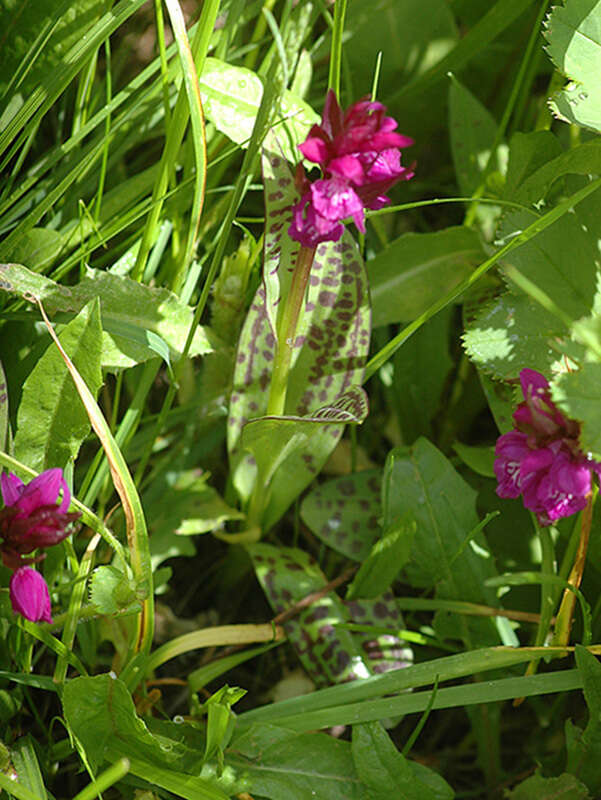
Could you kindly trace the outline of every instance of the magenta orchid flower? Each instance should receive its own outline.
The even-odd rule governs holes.
[[[328,90],[321,123],[312,127],[306,140],[298,147],[306,159],[320,166],[323,177],[312,183],[308,180],[302,167],[297,172],[297,186],[302,198],[293,208],[293,217],[289,235],[304,246],[312,248],[322,241],[339,241],[344,229],[341,221],[351,216],[360,232],[365,232],[364,209],[377,210],[391,201],[385,194],[397,181],[413,178],[412,168],[402,167],[400,148],[414,144],[410,138],[395,132],[398,123],[386,114],[386,108],[380,103],[364,99],[354,104],[344,113],[340,107],[333,91]]]
[[[10,598],[13,611],[33,622],[44,621],[52,624],[51,606],[48,587],[42,575],[34,569],[28,566],[23,566],[16,570],[11,577],[9,585]]]
[[[542,374],[530,369],[525,369],[519,374],[524,401],[519,404],[513,415],[515,429],[499,437],[496,444],[494,469],[498,481],[497,494],[505,498],[517,498],[521,493],[525,507],[534,512],[540,524],[546,526],[561,518],[571,515],[585,508],[591,490],[593,472],[601,473],[601,464],[587,459],[581,450],[578,441],[580,427],[578,423],[565,417],[552,401],[548,382]]]
[[[0,548],[3,564],[14,569],[38,559],[24,560],[20,557],[37,549],[50,547],[62,541],[68,534],[68,527],[70,523],[79,518],[80,514],[67,512],[72,498],[61,470],[57,468],[45,471],[25,485],[17,476],[11,473],[0,475],[0,487],[5,507],[0,513]],[[58,501],[62,490],[62,500]]]

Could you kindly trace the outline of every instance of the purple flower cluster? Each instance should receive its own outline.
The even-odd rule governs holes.
[[[522,494],[525,507],[534,512],[540,524],[546,526],[561,518],[571,515],[585,508],[590,491],[593,471],[601,474],[601,464],[587,459],[580,449],[578,441],[580,427],[578,423],[565,417],[552,401],[547,381],[542,374],[530,369],[523,369],[519,375],[524,399],[513,415],[515,429],[499,437],[496,446],[494,468],[498,482],[497,493],[500,497],[515,498]]]
[[[386,114],[386,108],[380,103],[362,99],[343,112],[333,91],[328,90],[321,123],[312,127],[306,140],[299,148],[307,160],[319,165],[324,176],[310,183],[302,166],[298,165],[296,180],[302,199],[292,208],[293,218],[289,231],[291,237],[305,246],[313,248],[322,241],[339,241],[344,229],[341,221],[351,216],[360,232],[365,232],[364,209],[379,209],[391,201],[385,194],[397,181],[410,179],[414,174],[411,168],[401,167],[401,148],[414,144],[409,137],[396,133],[397,122]]]
[[[67,536],[69,524],[79,518],[80,514],[67,512],[71,499],[71,495],[61,470],[57,468],[46,470],[26,485],[13,473],[0,475],[0,487],[5,507],[0,512],[0,552],[3,564],[14,571],[9,584],[10,597],[13,610],[30,620],[52,622],[48,587],[41,574],[28,565],[44,559],[44,553],[28,559],[21,557],[39,549],[43,549],[59,543]],[[62,501],[57,504],[62,489]]]

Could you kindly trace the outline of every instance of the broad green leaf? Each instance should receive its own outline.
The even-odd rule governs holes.
[[[288,638],[294,646],[301,662],[313,681],[319,686],[368,677],[370,672],[352,636],[348,631],[335,628],[336,623],[344,623],[349,621],[348,611],[336,593],[332,591],[309,606],[284,624]],[[321,590],[328,582],[317,564],[303,551],[293,548],[276,548],[271,545],[261,543],[248,546],[257,576],[275,613],[281,613],[312,592]]]
[[[463,340],[467,354],[479,369],[497,378],[516,379],[523,368],[531,368],[547,374],[562,367],[563,359],[556,343],[568,337],[569,333],[563,321],[520,292],[506,292],[468,318]]]
[[[513,194],[509,199],[529,205],[533,204],[546,197],[555,181],[566,175],[577,175],[588,176],[592,174],[601,175],[601,141],[597,138],[551,157],[557,148],[547,138],[543,140],[531,141],[528,148],[536,146],[541,147],[537,156],[526,156],[526,158],[539,166],[532,172],[529,166],[522,167],[521,179],[518,184],[518,177],[513,178],[509,176],[513,186]],[[577,209],[582,209],[580,202]],[[541,164],[543,156],[546,160]]]
[[[369,82],[375,63],[374,41],[378,43],[378,49],[383,53],[378,96],[384,96],[410,79],[422,74],[448,53],[457,40],[457,31],[452,12],[443,0],[407,0],[400,5],[393,0],[377,0],[368,5],[361,3],[350,3],[347,11],[345,23],[345,45],[345,57],[351,66],[351,71],[358,76],[363,76],[358,95],[365,93],[371,88]]]
[[[429,770],[437,786],[436,790],[420,779],[420,773],[414,769],[414,765],[399,752],[380,723],[376,722],[353,726],[352,749],[353,760],[358,776],[367,787],[370,800],[389,800],[393,797],[399,800],[452,800],[454,793],[450,786],[439,776]]]
[[[545,34],[549,42],[547,50],[556,67],[572,81],[564,89],[553,96],[550,101],[551,109],[556,116],[565,121],[589,128],[597,132],[601,132],[601,94],[598,84],[598,76],[601,69],[601,3],[594,0],[567,0],[564,6],[555,7],[547,19]]]
[[[484,172],[496,134],[497,125],[492,115],[474,95],[456,79],[451,79],[449,91],[449,125],[453,160],[459,188],[462,195],[471,195],[481,183]],[[492,170],[503,171],[503,166],[499,161],[498,149]]]
[[[552,395],[554,400],[563,411],[570,417],[582,423],[580,443],[584,452],[589,453],[597,460],[601,459],[601,363],[584,362],[580,369],[560,375],[552,382]]]
[[[566,728],[567,758],[566,771],[575,776],[587,786],[594,797],[601,792],[601,773],[599,769],[599,764],[601,757],[601,666],[596,657],[577,644],[576,649],[576,662],[583,681],[583,690],[589,713],[589,721],[586,728],[582,730],[568,722]]]
[[[174,357],[182,351],[192,322],[193,311],[168,290],[151,288],[128,278],[107,272],[88,269],[85,278],[75,286],[65,287],[18,264],[0,264],[0,288],[20,296],[30,295],[41,299],[48,314],[60,312],[70,315],[78,312],[92,299],[99,297],[102,316],[102,367],[112,370],[128,367],[156,356],[157,342],[148,334],[154,334],[166,343]],[[189,355],[199,355],[211,352],[212,347],[203,328],[199,327],[195,334]]]
[[[316,252],[304,304],[300,314],[288,383],[284,416],[309,419],[321,416],[320,409],[334,407],[346,397],[360,399],[355,387],[361,383],[365,358],[369,347],[370,319],[367,283],[362,259],[350,233],[346,231],[340,241],[319,244]],[[287,234],[291,206],[297,199],[290,169],[280,157],[265,154],[263,161],[267,225],[266,229],[263,281],[252,302],[239,340],[228,424],[228,444],[234,484],[243,500],[248,501],[256,480],[256,465],[241,446],[242,431],[248,421],[262,416],[266,412],[271,371],[276,344],[276,319],[283,306],[282,298],[287,296],[299,247]],[[331,425],[317,430],[311,435],[306,448],[298,448],[287,462],[287,474],[278,469],[271,487],[271,498],[263,522],[268,527],[276,521],[292,501],[316,475],[335,446],[342,432],[342,425]],[[306,436],[313,426],[304,423],[298,437]],[[352,416],[331,418],[332,422],[352,421]],[[292,471],[294,475],[293,485],[287,477]]]
[[[301,504],[300,514],[304,522],[318,538],[334,550],[355,561],[362,562],[368,555],[380,532],[379,519],[381,511],[381,470],[367,470],[331,480],[321,484],[306,495]]]
[[[510,267],[543,292],[559,311],[574,320],[588,314],[593,306],[597,289],[597,280],[599,257],[597,241],[601,236],[601,192],[597,190],[570,213],[564,215],[540,234],[512,251],[502,262],[503,267]],[[509,214],[504,220],[500,232],[500,238],[508,240],[532,222],[532,216],[524,211]],[[509,272],[510,284],[518,283]]]
[[[524,182],[541,167],[561,155],[563,151],[558,139],[551,131],[535,131],[527,133],[516,132],[511,138],[509,148],[507,170],[503,194],[506,199],[515,201],[517,192]],[[546,191],[549,185],[545,185],[542,190]]]
[[[388,455],[383,484],[383,528],[391,527],[406,514],[412,514],[417,526],[410,558],[405,569],[409,580],[415,587],[436,588],[437,596],[444,599],[464,600],[495,605],[494,593],[483,585],[486,579],[497,574],[482,533],[473,536],[479,525],[475,510],[475,493],[455,471],[442,453],[425,439],[419,439],[412,448],[396,448]],[[491,620],[470,620],[460,619],[458,632],[468,644],[474,635],[481,644],[498,641]]]
[[[48,267],[60,252],[64,245],[63,237],[55,230],[43,228],[32,228],[23,237],[18,244],[7,256],[12,262],[30,264],[35,272],[42,272],[44,267]]]
[[[243,519],[244,514],[228,505],[214,488],[207,484],[209,473],[204,474],[197,470],[173,470],[157,476],[143,495],[144,506],[148,516],[152,537],[166,535],[188,536],[205,533],[222,528],[226,521]],[[165,496],[170,497],[170,503],[165,503]]]
[[[91,765],[96,768],[106,761],[114,761],[125,756],[131,763],[131,772],[188,800],[226,800],[227,795],[208,780],[198,777],[202,760],[202,752],[192,750],[181,741],[165,736],[156,736],[151,733],[145,723],[137,716],[132,699],[123,682],[107,673],[90,678],[76,678],[66,682],[62,700],[65,719]]]
[[[494,477],[495,475],[493,466],[495,458],[494,447],[474,446],[466,445],[459,442],[454,442],[453,448],[457,453],[465,464],[476,473],[485,477]]]
[[[591,797],[586,786],[568,772],[553,778],[546,778],[538,774],[531,776],[514,788],[507,796],[507,800],[546,800],[589,800]]]
[[[367,264],[373,312],[373,327],[392,323],[411,321],[431,306],[434,301],[460,283],[485,257],[479,237],[474,230],[462,227],[453,227],[433,233],[407,233],[394,241]]]
[[[367,557],[363,562],[348,590],[347,598],[373,598],[378,596],[389,589],[392,583],[409,558],[416,529],[416,524],[410,512],[403,515],[383,531],[381,537],[376,541]]]
[[[353,766],[350,744],[322,733],[315,733],[298,735],[272,725],[256,725],[235,738],[226,754],[226,763],[249,774],[252,794],[271,800],[307,800],[312,797],[321,800],[365,800],[362,786]]]
[[[204,113],[219,131],[238,144],[246,146],[250,140],[263,92],[262,79],[254,72],[245,68],[233,66],[214,58],[207,58],[199,83]],[[275,127],[268,135],[266,144],[271,150],[294,164],[301,159],[296,145],[304,141],[311,125],[318,121],[317,115],[302,99],[285,90],[279,112],[274,119]]]
[[[421,435],[428,437],[433,436],[433,424],[436,424],[435,416],[444,401],[443,393],[449,373],[453,365],[449,352],[449,341],[454,309],[450,306],[437,314],[410,337],[396,352],[393,359],[394,368],[392,386],[394,393],[394,404],[404,443],[411,444]]]
[[[55,345],[51,342],[25,382],[17,415],[17,428],[14,444],[15,456],[33,469],[41,471],[50,467],[63,467],[75,459],[83,441],[90,431],[89,419],[72,379]],[[60,341],[95,397],[102,383],[100,364],[101,324],[98,299],[86,305],[60,335]]]
[[[135,602],[136,598],[131,579],[113,565],[98,566],[94,571],[90,583],[90,601],[96,608],[99,614],[115,614],[122,611]]]

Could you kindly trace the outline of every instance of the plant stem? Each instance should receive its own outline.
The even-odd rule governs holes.
[[[281,416],[284,412],[289,375],[298,322],[315,253],[315,249],[302,246],[299,251],[290,289],[279,324],[277,325],[276,350],[267,409],[267,415]]]
[[[574,562],[568,578],[568,583],[577,590],[580,585],[585,564],[590,534],[595,493],[590,493],[586,506],[581,515],[581,524],[580,539]],[[576,600],[576,593],[565,588],[557,618],[553,642],[553,646],[562,646],[568,643],[573,620],[573,613]]]

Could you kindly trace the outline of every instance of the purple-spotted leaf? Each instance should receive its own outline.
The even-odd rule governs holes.
[[[379,519],[381,512],[381,504],[380,499],[382,474],[380,470],[367,470],[323,483],[306,496],[301,505],[301,516],[304,522],[318,538],[330,547],[350,559],[361,562],[366,558],[380,534]]]
[[[330,414],[320,410],[333,405],[351,389],[350,402],[353,407],[358,397],[352,387],[361,384],[370,335],[370,312],[365,268],[351,233],[346,232],[340,241],[320,244],[317,249],[303,306],[300,314],[292,356],[284,416],[319,419],[316,414]],[[278,156],[265,155],[263,160],[266,212],[265,251],[263,281],[252,302],[239,340],[228,424],[228,442],[234,484],[243,501],[248,501],[256,481],[256,463],[242,448],[241,433],[248,421],[265,415],[273,360],[276,348],[276,325],[289,289],[299,247],[287,234],[291,216],[290,208],[297,199],[290,166]],[[332,425],[316,430],[303,448],[298,448],[289,460],[288,468],[294,471],[294,487],[288,479],[274,482],[264,521],[267,527],[275,522],[288,506],[316,475],[340,438],[342,425]],[[336,411],[337,421],[346,422]]]
[[[318,687],[369,676],[370,671],[352,634],[346,630],[335,628],[336,623],[349,623],[349,616],[345,605],[335,592],[331,592],[306,608],[298,615],[284,623],[287,636],[295,648],[303,666]],[[308,554],[296,548],[277,548],[267,544],[259,543],[248,547],[259,580],[274,612],[281,613],[311,593],[318,591],[326,585],[327,581],[320,568]]]
[[[394,596],[391,592],[386,592],[376,598],[345,601],[346,606],[351,622],[364,626],[372,626],[376,628],[390,628],[391,634],[352,633],[355,641],[359,646],[370,669],[376,675],[390,670],[403,668],[410,665],[413,660],[413,651],[393,632],[404,628],[404,622]]]

